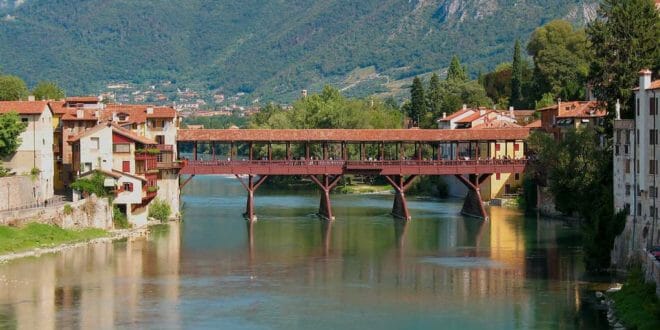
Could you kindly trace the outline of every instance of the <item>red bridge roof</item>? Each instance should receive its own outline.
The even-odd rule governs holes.
[[[253,141],[258,142],[279,141],[283,142],[310,141],[335,141],[358,142],[403,141],[485,141],[502,140],[522,140],[527,138],[530,132],[529,128],[505,128],[501,129],[456,129],[452,130],[442,129],[289,129],[279,130],[257,129],[185,129],[179,130],[177,140],[181,142],[192,141]]]

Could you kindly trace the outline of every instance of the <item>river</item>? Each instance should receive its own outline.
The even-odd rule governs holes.
[[[81,328],[87,329],[134,328],[169,329],[192,328],[251,329],[535,329],[591,329],[608,327],[601,314],[583,302],[587,292],[578,230],[560,221],[525,217],[518,212],[501,208],[490,208],[491,219],[487,222],[458,215],[462,201],[409,200],[413,220],[406,225],[389,216],[393,195],[332,195],[336,221],[330,224],[314,217],[320,197],[312,193],[260,191],[256,195],[256,209],[259,220],[250,229],[241,215],[245,206],[245,192],[236,179],[220,177],[197,177],[183,190],[184,221],[179,224],[155,227],[150,237],[84,247],[42,257],[17,260],[0,265],[0,328],[37,329]]]

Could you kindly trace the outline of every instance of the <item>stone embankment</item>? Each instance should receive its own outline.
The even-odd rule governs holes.
[[[76,202],[49,207],[47,207],[0,212],[0,225],[17,226],[21,226],[27,223],[36,222],[53,225],[66,229],[95,228],[104,229],[108,230],[113,228],[112,213],[112,207],[107,198],[98,198],[94,195]]]

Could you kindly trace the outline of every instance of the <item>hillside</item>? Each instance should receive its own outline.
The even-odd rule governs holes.
[[[120,0],[0,0],[0,64],[3,71],[24,77],[31,86],[39,79],[56,80],[71,93],[96,92],[104,84],[111,81],[147,82],[169,80],[202,88],[253,93],[266,99],[286,100],[296,95],[301,88],[317,90],[325,83],[332,83],[354,95],[388,91],[393,81],[445,67],[453,54],[458,54],[473,74],[493,68],[498,63],[509,59],[514,38],[526,39],[534,28],[556,18],[567,18],[579,25],[594,14],[595,0],[348,0],[311,0],[174,1],[162,0],[142,1]]]

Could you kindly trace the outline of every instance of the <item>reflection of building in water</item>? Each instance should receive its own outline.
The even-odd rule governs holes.
[[[168,231],[156,231],[154,240],[132,239],[122,243],[91,245],[33,259],[23,259],[11,262],[0,267],[0,306],[11,306],[7,309],[0,307],[0,328],[37,329],[79,328],[84,329],[110,329],[119,325],[137,325],[145,317],[138,312],[145,301],[155,301],[161,304],[162,311],[159,321],[176,328],[180,323],[180,317],[176,308],[179,297],[179,273],[180,237],[178,225],[172,225]],[[150,283],[146,278],[155,277],[161,279],[156,283]]]

